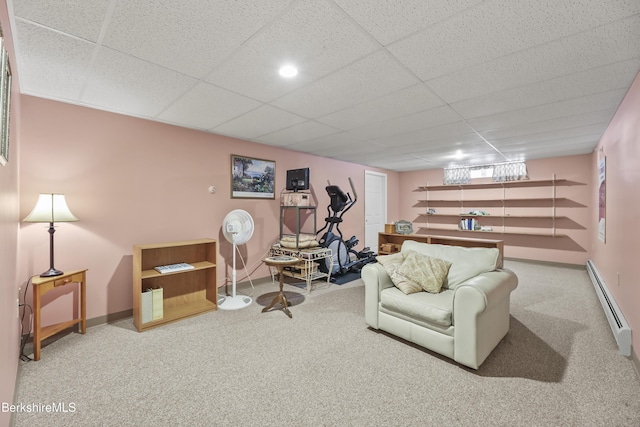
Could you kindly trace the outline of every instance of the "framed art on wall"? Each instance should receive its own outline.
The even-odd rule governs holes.
[[[248,198],[275,199],[275,161],[254,158],[250,157],[235,155],[231,155],[231,198]]]
[[[11,79],[11,70],[7,51],[4,46],[4,39],[0,37],[0,165],[7,165],[9,158],[9,133],[10,111]]]

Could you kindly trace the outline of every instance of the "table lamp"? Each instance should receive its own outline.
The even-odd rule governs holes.
[[[50,235],[50,269],[39,276],[41,277],[49,277],[62,275],[63,272],[54,268],[54,232],[55,234],[54,222],[73,222],[79,220],[71,212],[68,207],[65,198],[64,194],[40,194],[37,202],[32,212],[22,221],[29,222],[49,222],[49,227],[48,231]]]

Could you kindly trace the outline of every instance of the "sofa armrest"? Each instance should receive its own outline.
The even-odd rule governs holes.
[[[378,330],[378,314],[380,298],[380,292],[385,289],[394,286],[389,276],[382,265],[378,263],[364,265],[361,271],[361,277],[365,286],[365,320],[368,325]]]
[[[455,335],[454,346],[454,360],[467,366],[477,369],[493,349],[509,330],[509,318],[510,294],[517,286],[517,276],[509,270],[501,269],[481,274],[468,280],[459,286],[455,291],[452,320]]]
[[[508,298],[511,292],[516,289],[518,281],[516,275],[511,271],[507,269],[501,269],[484,273],[467,280],[456,288],[456,293],[454,299],[454,317],[455,315],[455,301],[463,295],[475,296],[467,300],[463,299],[457,301],[461,306],[463,312],[467,313],[471,311],[478,313],[490,308],[506,297]],[[463,291],[462,293],[458,294],[459,291]]]

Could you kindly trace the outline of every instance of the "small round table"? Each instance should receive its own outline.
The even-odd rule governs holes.
[[[299,258],[283,255],[266,257],[263,262],[268,266],[277,268],[279,277],[279,294],[274,298],[269,306],[263,308],[262,312],[266,312],[273,307],[279,302],[282,306],[283,311],[287,314],[290,319],[292,315],[288,308],[288,303],[283,291],[283,271],[284,267],[294,265],[300,262]]]

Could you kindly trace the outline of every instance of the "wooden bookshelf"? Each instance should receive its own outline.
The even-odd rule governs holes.
[[[210,311],[217,310],[217,277],[216,273],[217,241],[213,239],[193,240],[153,244],[135,245],[133,249],[133,318],[136,329],[141,332],[148,329]],[[149,288],[163,288],[163,318],[142,323],[142,292]],[[195,269],[163,274],[157,272],[154,267],[162,265],[176,264],[183,262],[193,265]]]

